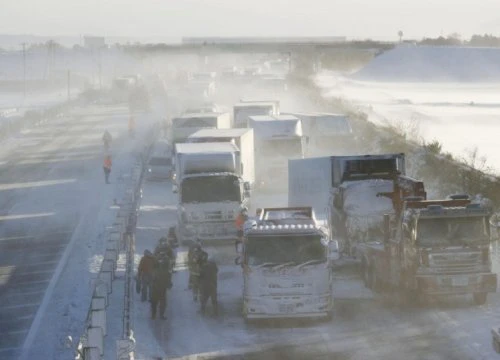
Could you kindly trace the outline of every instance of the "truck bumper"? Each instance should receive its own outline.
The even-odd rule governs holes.
[[[333,308],[333,298],[329,298],[324,296],[310,299],[300,296],[294,296],[292,297],[284,297],[280,300],[275,300],[271,301],[267,299],[255,298],[246,298],[244,301],[243,311],[245,319],[281,319],[304,318],[327,318],[331,316]]]
[[[187,242],[199,239],[208,243],[227,243],[238,239],[237,232],[233,221],[223,222],[187,223],[181,224],[179,228],[182,241]]]
[[[475,274],[438,275],[433,275],[417,276],[417,286],[420,293],[430,295],[454,295],[478,293],[485,293],[496,292],[497,288],[497,275],[493,273],[479,273]]]

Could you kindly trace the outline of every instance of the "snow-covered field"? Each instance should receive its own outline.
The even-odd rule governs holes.
[[[419,52],[414,50],[396,49],[382,55],[359,72],[354,78],[346,77],[326,71],[316,76],[316,83],[324,91],[324,96],[342,98],[367,114],[370,121],[379,124],[391,124],[404,131],[428,142],[438,140],[443,146],[443,150],[459,157],[468,157],[468,152],[477,147],[480,155],[486,157],[488,165],[492,167],[496,173],[500,173],[500,155],[498,151],[498,135],[500,131],[500,82],[475,82],[470,78],[476,74],[475,63],[466,64],[459,61],[445,68],[443,62],[432,58],[423,50],[426,56],[419,57],[412,63],[399,65],[406,57]],[[439,82],[420,81],[410,82],[403,80],[410,76],[416,76],[427,71],[435,74],[439,72],[448,74],[449,78],[467,76],[468,82],[459,82],[452,80],[445,82],[441,78]],[[439,53],[442,58],[451,57],[455,49],[444,49]],[[386,80],[368,81],[363,78],[377,77],[377,72],[382,73],[378,78],[386,75]],[[395,76],[390,76],[392,70],[404,79],[399,81]],[[464,54],[470,52],[465,49]],[[495,67],[495,74],[499,71]],[[404,71],[399,68],[404,66]]]

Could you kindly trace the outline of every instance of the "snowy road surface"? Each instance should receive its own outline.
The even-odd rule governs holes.
[[[53,341],[37,343],[39,332],[44,336],[54,335],[54,329],[61,325],[67,335],[75,335],[68,326],[50,312],[50,308],[56,306],[67,315],[71,315],[71,308],[65,308],[51,296],[61,287],[70,292],[72,287],[64,282],[64,276],[69,277],[68,283],[79,284],[84,293],[90,293],[88,284],[83,285],[92,270],[92,264],[86,256],[94,251],[94,231],[101,232],[104,226],[98,220],[106,221],[112,212],[110,206],[122,187],[119,181],[120,175],[129,171],[133,157],[134,142],[129,142],[126,135],[128,112],[125,108],[117,107],[100,108],[94,107],[87,109],[75,109],[69,116],[26,131],[0,151],[0,305],[0,359],[15,359],[20,355],[22,347],[29,338],[31,351],[41,358],[55,358],[53,351],[60,346]],[[101,136],[105,128],[109,129],[115,140],[112,146],[114,161],[111,185],[105,185],[101,166],[103,157]],[[80,312],[86,312],[85,297],[78,299],[78,292],[65,294],[64,305],[79,304]],[[75,256],[67,245],[74,242],[86,249]],[[71,273],[72,265],[77,262],[85,266],[77,273]],[[65,253],[68,266],[59,263]],[[89,218],[93,214],[103,219]],[[73,326],[82,326],[75,321]]]
[[[173,278],[174,286],[168,294],[167,320],[150,320],[149,302],[141,302],[138,294],[134,298],[134,334],[137,342],[136,357],[142,359],[349,359],[484,359],[497,358],[490,345],[490,328],[500,322],[500,315],[493,310],[500,305],[500,296],[493,294],[486,305],[479,307],[473,306],[471,298],[465,297],[452,298],[445,301],[434,300],[427,308],[402,309],[383,295],[374,295],[363,286],[356,273],[349,269],[337,272],[335,283],[335,318],[330,322],[283,322],[246,325],[241,315],[241,301],[242,281],[241,268],[233,264],[234,256],[234,247],[207,247],[207,251],[217,259],[219,266],[219,286],[220,316],[213,317],[208,306],[208,315],[200,316],[198,303],[193,302],[191,294],[187,289],[188,275],[185,264],[185,249],[179,250],[177,270]],[[175,198],[169,183],[144,182],[144,193],[137,230],[136,263],[145,249],[153,249],[158,238],[164,235],[169,225],[175,223]],[[284,195],[257,195],[252,206],[269,205],[274,202],[285,206]],[[108,339],[107,360],[114,357],[114,342]],[[113,301],[119,308],[122,300],[117,294]]]

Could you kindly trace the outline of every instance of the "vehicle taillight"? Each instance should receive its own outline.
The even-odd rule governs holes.
[[[425,250],[421,250],[420,253],[420,264],[423,266],[429,266],[429,253]]]

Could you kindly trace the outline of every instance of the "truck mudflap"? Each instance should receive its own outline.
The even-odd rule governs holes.
[[[238,238],[237,230],[233,221],[228,222],[217,222],[195,223],[191,223],[181,224],[180,229],[180,235],[183,241],[193,241],[197,239],[209,241],[211,242],[235,240]]]
[[[420,293],[428,295],[445,295],[481,293],[487,293],[496,292],[497,288],[497,275],[493,273],[479,273],[477,274],[465,274],[443,275],[433,275],[417,276],[417,286]]]

